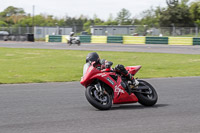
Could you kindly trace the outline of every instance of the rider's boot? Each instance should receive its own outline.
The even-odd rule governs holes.
[[[134,78],[131,74],[128,73],[126,76],[126,77],[128,81],[128,85],[126,89],[127,93],[130,95],[132,94],[132,89],[133,89],[138,86],[139,82],[135,79]]]
[[[131,89],[132,88],[136,87],[139,83],[135,78],[134,80],[134,77],[129,73],[128,72],[127,77],[130,82],[128,83],[131,85]]]

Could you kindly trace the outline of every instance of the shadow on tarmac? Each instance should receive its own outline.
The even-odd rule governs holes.
[[[157,104],[153,106],[147,107],[149,106],[137,105],[132,105],[128,104],[130,105],[112,105],[114,106],[110,109],[113,110],[124,110],[139,109],[153,108],[157,108],[169,106],[169,104]]]

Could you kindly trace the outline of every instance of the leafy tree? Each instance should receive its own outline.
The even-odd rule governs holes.
[[[122,9],[121,10],[117,15],[116,22],[117,20],[118,24],[125,25],[130,25],[131,23],[131,18],[130,20],[131,14],[132,13],[128,12],[130,11],[124,8]]]
[[[14,6],[10,6],[8,7],[4,10],[4,11],[0,13],[0,17],[5,17],[15,15],[24,15],[25,13],[23,9],[22,8],[12,7]]]
[[[31,27],[32,25],[32,17],[28,16],[25,17],[20,20],[20,26],[24,26],[23,27],[27,26]]]
[[[88,21],[84,23],[83,28],[83,30],[89,33],[90,33],[91,29],[90,26],[92,25],[92,21],[90,20],[89,20]]]
[[[95,13],[93,18],[94,22],[94,25],[103,25],[104,21],[103,22],[100,18],[99,19]]]
[[[171,7],[169,6],[168,8],[164,8],[161,10],[160,11],[160,19],[159,17],[160,26],[167,27],[171,27],[173,23],[174,24],[176,25],[174,26],[181,26],[179,27],[186,26],[193,26],[193,24],[192,20],[190,16],[192,15],[190,15],[189,6],[187,4],[188,0],[182,0],[177,6]]]
[[[25,13],[23,9],[22,8],[12,7],[14,6],[10,6],[8,7],[2,12],[0,12],[0,19],[4,21],[6,23],[10,25],[15,24],[17,24],[25,15]]]
[[[131,24],[137,25],[141,25],[138,32],[143,31],[147,28],[147,27],[143,25],[147,25],[150,27],[154,26],[155,27],[171,27],[173,23],[176,26],[194,26],[194,22],[200,26],[200,1],[193,2],[189,6],[188,1],[190,0],[182,0],[178,3],[170,3],[167,7],[163,8],[159,7],[154,8],[152,7],[149,9],[141,13],[140,18],[131,18],[131,14],[130,11],[124,8],[122,9],[117,13],[117,17],[113,17],[111,13],[106,21],[105,21],[101,19],[95,15],[91,20],[88,16],[80,15],[80,17],[73,17],[67,16],[64,18],[56,18],[55,16],[51,15],[46,15],[42,14],[34,16],[34,25],[39,26],[66,26],[73,27],[73,29],[77,32],[83,31],[84,30],[88,32],[90,32],[90,26],[95,25],[133,25]],[[12,7],[14,6],[10,6],[3,10],[0,14],[0,26],[16,26],[14,27],[23,26],[32,26],[33,20],[32,16],[30,14],[26,14],[24,10],[22,8]]]
[[[65,26],[65,19],[62,19],[58,20],[58,25],[61,26]]]
[[[195,1],[197,2],[193,2],[190,7],[190,11],[192,20],[197,24],[200,26],[200,1]]]
[[[46,26],[46,24],[44,16],[40,15],[36,15],[35,17],[34,15],[34,25],[39,26]]]
[[[3,26],[8,26],[8,24],[6,22],[2,21],[0,21],[0,27]]]
[[[158,9],[153,9],[153,7],[151,7],[151,8],[145,11],[143,11],[142,15],[141,13],[142,18],[141,20],[135,19],[134,20],[134,24],[141,25],[147,25],[151,27],[153,26],[154,28],[155,26],[158,27],[159,25],[160,12],[161,8],[159,7],[156,8]]]
[[[118,22],[115,20],[114,19],[112,14],[109,14],[109,17],[107,21],[102,24],[105,25],[118,25]]]

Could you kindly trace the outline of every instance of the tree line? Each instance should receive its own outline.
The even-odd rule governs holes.
[[[44,14],[36,15],[34,17],[29,14],[26,13],[23,8],[19,8],[11,6],[8,7],[0,13],[0,27],[16,27],[20,26],[24,27],[29,26],[61,26],[65,27],[68,26],[72,27],[73,26],[77,26],[79,27],[79,31],[90,31],[90,26],[93,25],[145,25],[149,27],[170,27],[174,26],[185,27],[189,27],[200,26],[200,1],[196,1],[189,4],[189,0],[182,0],[175,5],[169,5],[165,7],[161,7],[159,6],[155,8],[151,7],[151,8],[147,10],[142,12],[139,17],[131,17],[131,12],[128,10],[124,8],[119,11],[116,18],[114,18],[112,14],[110,14],[108,19],[104,20],[96,16],[95,14],[93,18],[90,18],[84,15],[81,15],[78,17],[65,16],[64,18],[58,18],[52,15],[48,15]]]

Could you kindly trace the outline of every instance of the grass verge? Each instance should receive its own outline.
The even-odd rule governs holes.
[[[60,50],[38,49],[7,48],[0,48],[0,83],[30,83],[37,82],[35,83],[46,82],[54,82],[75,81],[79,81],[82,75],[82,69],[85,62],[86,55],[92,51],[82,51]],[[137,65],[142,65],[142,68],[136,76],[136,77],[143,78],[168,77],[198,76],[200,76],[200,55],[174,54],[148,53],[124,52],[98,52],[101,58],[104,58],[110,61],[114,62],[114,66],[118,64],[122,64],[126,66]]]

